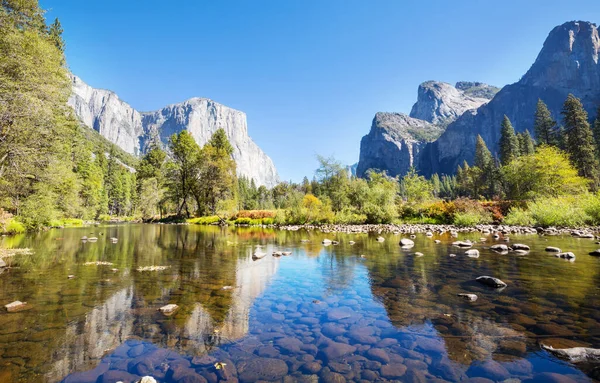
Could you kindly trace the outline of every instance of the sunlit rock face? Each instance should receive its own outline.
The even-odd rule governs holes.
[[[460,90],[447,83],[435,81],[429,81],[421,84],[418,89],[418,100],[411,109],[410,117],[427,121],[434,124],[447,124],[451,122],[468,110],[475,109],[489,101],[489,99],[468,96],[463,90]]]
[[[139,138],[143,133],[141,114],[123,101],[113,92],[102,89],[96,89],[91,87],[76,76],[70,75],[72,83],[72,94],[68,102],[82,122],[87,126],[97,131],[103,136],[127,152],[136,155],[140,153],[140,142]]]
[[[233,157],[236,162],[238,175],[253,179],[257,185],[274,186],[280,181],[273,162],[248,135],[247,123],[245,113],[225,106],[205,98],[193,98],[181,103],[170,105],[157,111],[140,113],[118,98],[116,94],[110,91],[92,88],[77,77],[71,75],[73,93],[68,102],[80,120],[87,126],[97,131],[106,138],[129,153],[139,155],[147,151],[153,142],[165,145],[172,134],[185,130],[189,131],[199,145],[205,145],[218,128],[223,128],[234,149]]]
[[[434,141],[443,133],[447,125],[466,112],[475,109],[488,102],[498,89],[487,84],[472,82],[459,82],[456,87],[444,82],[430,81],[421,84],[418,89],[418,100],[413,106],[409,116],[402,113],[384,113],[380,112],[375,115],[369,134],[363,137],[361,141],[360,155],[357,171],[358,177],[364,177],[369,169],[386,172],[390,176],[401,176],[407,173],[410,168],[417,165],[420,151],[426,143]]]
[[[422,120],[410,117],[401,113],[380,113],[376,114],[369,134],[363,137],[361,144],[359,161],[356,172],[359,177],[364,177],[368,170],[386,171],[389,176],[404,175],[410,167],[414,165],[415,158],[429,137],[437,137],[441,132],[441,128]]]
[[[493,153],[497,152],[500,133],[500,125],[504,115],[509,117],[516,131],[521,132],[527,129],[533,134],[534,116],[538,99],[542,99],[546,103],[554,118],[560,122],[562,105],[570,92],[581,100],[591,118],[595,117],[597,108],[600,103],[600,66],[599,61],[600,41],[596,24],[579,21],[573,21],[554,28],[546,39],[542,49],[533,65],[520,81],[504,87],[489,103],[482,106],[475,112],[465,113],[449,126],[439,139],[427,145],[422,152],[418,166],[419,170],[426,175],[434,173],[453,173],[458,165],[464,161],[472,162],[474,155],[476,136],[481,135]]]

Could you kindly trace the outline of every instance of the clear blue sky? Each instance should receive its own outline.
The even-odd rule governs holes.
[[[600,23],[600,4],[599,0],[579,1],[520,0],[500,1],[303,0],[227,1],[40,0],[49,18],[59,17],[65,30],[68,64],[73,72],[93,86],[112,90],[139,111],[153,110],[196,96],[209,98],[247,113],[250,135],[274,161],[283,180],[300,181],[305,174],[311,178],[317,165],[315,154],[332,155],[347,165],[358,161],[360,138],[368,133],[373,115],[379,111],[408,113],[415,100],[418,84],[429,79],[453,83],[462,80],[481,81],[500,86],[517,81],[532,64],[548,33],[554,26],[576,19]]]

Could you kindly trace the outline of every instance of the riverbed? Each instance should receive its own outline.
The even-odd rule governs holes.
[[[159,382],[317,382],[372,381],[443,382],[591,382],[600,379],[599,364],[564,361],[542,349],[542,345],[558,348],[581,347],[600,348],[600,258],[587,254],[600,247],[594,240],[565,235],[543,236],[536,234],[501,236],[479,233],[416,234],[414,247],[402,249],[398,242],[409,234],[377,233],[323,233],[319,231],[287,231],[265,228],[208,227],[189,225],[125,224],[49,230],[42,233],[1,238],[2,248],[30,248],[32,253],[21,253],[4,259],[8,266],[0,275],[0,305],[19,300],[28,303],[18,312],[0,311],[0,382],[133,382],[144,376],[152,376]],[[531,251],[499,253],[489,249],[494,244],[527,244]],[[483,274],[499,278],[508,285],[500,290],[474,281]],[[576,254],[575,260],[562,259],[544,250],[551,245]],[[467,256],[466,249],[451,245],[456,240],[470,240],[480,256]],[[159,308],[172,303],[179,307],[171,316],[160,313]],[[457,295],[464,293],[477,295],[476,301]],[[323,246],[323,239],[331,239],[334,244]],[[290,255],[272,256],[276,250]],[[96,241],[81,241],[84,236]]]

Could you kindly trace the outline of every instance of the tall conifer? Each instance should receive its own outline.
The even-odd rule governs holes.
[[[556,121],[552,117],[550,112],[545,103],[539,98],[537,105],[535,115],[534,131],[538,145],[557,145],[556,136],[557,132]]]
[[[565,102],[561,113],[563,116],[563,122],[567,135],[567,150],[573,163],[581,176],[595,180],[597,179],[598,165],[595,156],[595,149],[593,135],[588,120],[588,116],[580,100],[570,93]]]
[[[519,142],[509,118],[505,115],[502,123],[501,134],[500,143],[499,141],[500,149],[500,160],[502,165],[506,165],[512,160],[519,156]]]

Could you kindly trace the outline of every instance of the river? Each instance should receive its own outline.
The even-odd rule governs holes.
[[[31,254],[19,254],[3,259],[10,266],[0,274],[0,305],[19,300],[27,303],[25,310],[14,312],[0,311],[0,382],[132,382],[147,374],[162,382],[273,381],[284,382],[404,381],[411,382],[583,382],[600,380],[599,364],[561,361],[540,346],[600,348],[600,258],[587,255],[599,247],[594,240],[562,236],[514,235],[507,241],[479,233],[459,234],[459,239],[473,241],[481,256],[473,259],[451,243],[457,239],[446,234],[429,237],[418,233],[410,250],[399,247],[400,235],[382,234],[384,241],[377,240],[378,234],[343,234],[251,228],[127,224],[51,230],[47,232],[1,238],[1,248],[31,248]],[[499,254],[489,249],[493,243],[518,243],[531,246],[531,252]],[[506,281],[506,289],[493,289],[474,281],[484,274]],[[575,261],[561,259],[543,250],[551,245],[576,254]],[[169,317],[157,310],[170,303],[180,307]],[[459,297],[459,293],[477,294],[475,302]],[[290,251],[290,256],[272,257],[274,250]],[[324,238],[340,242],[336,245],[322,246]],[[253,260],[258,245],[265,258]],[[163,270],[145,271],[147,266],[166,266]],[[83,236],[99,238],[94,242],[80,240]]]

